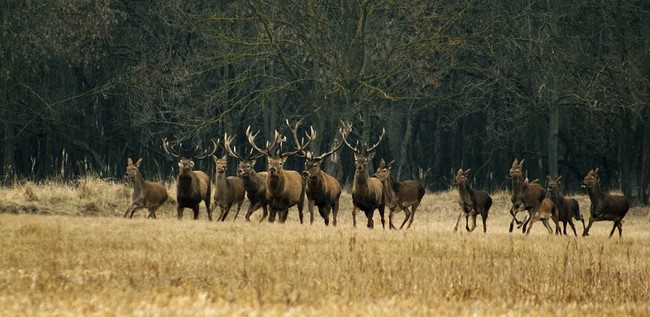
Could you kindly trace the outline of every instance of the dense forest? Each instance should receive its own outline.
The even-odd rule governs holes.
[[[383,128],[387,131],[374,159],[396,160],[394,172],[397,179],[419,179],[431,190],[449,189],[454,170],[471,167],[475,186],[493,191],[508,188],[506,175],[514,158],[525,159],[529,178],[563,175],[567,192],[582,192],[579,183],[590,168],[599,167],[605,188],[620,189],[636,204],[647,204],[650,186],[650,2],[639,0],[593,1],[518,0],[458,1],[374,0],[308,1],[68,0],[46,1],[2,0],[0,31],[0,153],[3,183],[24,179],[73,179],[88,172],[120,180],[128,157],[145,157],[142,169],[147,178],[171,178],[177,173],[175,161],[161,150],[163,136],[185,148],[206,147],[225,133],[237,135],[234,144],[242,151],[248,149],[244,132],[248,126],[269,139],[275,129],[286,130],[285,120],[305,119],[319,134],[310,147],[317,152],[326,151],[336,139],[341,120],[353,122],[355,138],[373,143]],[[326,169],[348,184],[354,167],[351,152],[344,147]],[[287,162],[287,168],[303,169],[299,158]],[[203,160],[198,167],[212,171],[211,160]]]

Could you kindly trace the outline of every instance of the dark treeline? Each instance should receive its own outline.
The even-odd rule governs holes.
[[[262,131],[258,138],[270,137],[274,129],[283,129],[284,121],[302,118],[319,132],[311,150],[326,151],[337,136],[340,119],[354,122],[355,138],[373,142],[384,126],[387,132],[375,159],[394,160],[397,179],[418,178],[431,190],[448,189],[457,168],[471,168],[475,187],[496,190],[507,188],[506,174],[514,158],[525,158],[529,178],[563,175],[567,192],[582,192],[578,184],[590,168],[599,167],[605,188],[620,189],[635,203],[647,204],[650,187],[650,81],[650,1],[491,1],[284,1],[89,0],[43,1],[3,0],[0,29],[0,103],[2,179],[70,179],[91,171],[104,177],[122,177],[128,156],[145,158],[141,169],[148,178],[175,176],[176,163],[161,150],[163,136],[188,148],[208,146],[225,132],[235,134],[239,151],[244,151],[246,126]],[[348,184],[353,169],[352,154],[344,147],[335,163],[328,162],[326,169]],[[211,161],[205,160],[199,167],[211,170]],[[302,169],[297,159],[287,167]]]

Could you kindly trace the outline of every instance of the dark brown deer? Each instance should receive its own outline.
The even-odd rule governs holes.
[[[518,228],[523,226],[523,232],[526,233],[526,225],[533,211],[542,201],[546,195],[546,190],[540,185],[534,182],[531,182],[525,195],[522,198],[519,202],[524,204],[523,208],[519,208],[518,200],[523,187],[523,167],[524,159],[519,162],[516,157],[509,172],[508,178],[512,180],[512,193],[511,198],[512,206],[509,213],[513,216],[509,228],[509,232],[512,232],[515,222],[518,226]],[[521,221],[516,218],[516,214],[521,210],[529,211],[525,221]]]
[[[486,191],[479,191],[471,188],[468,181],[467,176],[471,169],[466,169],[464,172],[461,167],[457,173],[454,180],[454,185],[458,187],[460,199],[459,203],[461,210],[454,228],[454,232],[456,232],[461,218],[464,214],[466,221],[466,231],[471,232],[476,228],[476,218],[480,213],[482,220],[484,232],[487,232],[487,228],[486,223],[492,203],[492,199]],[[469,217],[472,216],[472,226],[469,225]]]
[[[573,231],[575,236],[578,236],[573,222],[573,218],[582,222],[584,232],[585,226],[584,219],[579,210],[579,202],[575,199],[569,198],[562,196],[560,189],[561,185],[562,176],[559,176],[555,179],[547,175],[547,188],[550,199],[554,202],[558,209],[559,219],[563,224],[563,234],[567,235],[567,222]]]
[[[136,210],[143,208],[147,208],[149,212],[148,218],[156,218],[156,210],[167,200],[168,196],[167,192],[163,184],[147,181],[144,180],[138,169],[144,158],[140,158],[137,162],[133,163],[132,159],[128,157],[125,175],[131,180],[133,185],[133,191],[131,201],[124,215],[125,219],[130,212],[130,218],[132,218]]]
[[[614,195],[606,194],[601,191],[598,176],[599,169],[597,168],[594,170],[590,170],[583,180],[582,183],[582,187],[586,189],[590,198],[591,203],[590,210],[590,217],[589,222],[583,233],[583,236],[588,236],[590,228],[594,222],[603,221],[613,221],[614,224],[609,236],[610,238],[612,236],[616,228],[618,227],[619,237],[622,237],[622,221],[628,211],[630,206],[628,201],[623,195]]]
[[[358,141],[356,146],[352,146],[347,139],[352,130],[352,124],[343,122],[340,130],[343,140],[347,147],[353,151],[355,162],[355,171],[352,188],[353,210],[352,209],[353,225],[356,228],[356,215],[358,210],[362,210],[365,214],[367,218],[367,228],[374,228],[374,222],[373,218],[375,209],[379,210],[382,226],[385,229],[385,221],[384,217],[385,205],[385,199],[383,191],[383,186],[380,180],[369,176],[367,169],[368,161],[372,159],[375,154],[375,150],[382,140],[385,134],[385,129],[383,129],[377,141],[373,146],[369,147],[365,143],[360,149]]]
[[[220,158],[213,155],[212,157],[215,163],[216,169],[215,191],[213,204],[220,207],[220,214],[218,220],[224,222],[233,205],[237,205],[237,209],[233,221],[237,218],[244,200],[245,193],[244,182],[241,178],[233,176],[226,176],[227,166],[227,154],[225,154]]]
[[[415,213],[425,193],[424,187],[418,182],[414,180],[398,181],[394,180],[391,174],[392,166],[394,160],[387,164],[381,159],[380,164],[374,176],[382,182],[386,206],[390,209],[389,218],[389,229],[397,229],[393,224],[393,215],[403,210],[406,216],[400,227],[401,230],[408,221],[407,229],[411,227],[414,219]]]
[[[546,191],[542,186],[537,183],[537,179],[531,182],[526,178],[521,185],[521,187],[515,201],[515,208],[528,211],[528,217],[524,220],[522,225],[524,234],[528,232],[527,227],[529,226],[530,222],[538,211],[539,207],[546,198]],[[546,210],[542,210],[535,221],[539,220],[550,219],[546,217]],[[554,218],[552,219],[556,224],[556,231],[559,232],[559,227],[557,214],[554,214]],[[553,207],[551,211],[557,211],[553,203]],[[544,203],[548,206],[548,201]]]
[[[265,148],[261,148],[257,146],[254,140],[257,134],[253,135],[250,130],[250,125],[246,132],[249,144],[258,152],[267,156],[267,170],[268,174],[266,184],[266,196],[268,205],[270,209],[269,222],[275,221],[275,215],[279,213],[279,222],[282,223],[286,221],[289,208],[295,205],[298,209],[300,223],[303,224],[303,212],[305,192],[304,180],[298,171],[288,170],[284,170],[283,166],[287,158],[305,149],[314,137],[314,132],[312,128],[311,134],[307,134],[307,141],[300,144],[295,144],[295,150],[286,152],[282,152],[282,143],[286,142],[286,137],[275,131],[274,139],[272,143],[267,142]],[[301,120],[293,127],[286,121],[294,134],[303,120]],[[277,154],[273,154],[273,148],[278,144]]]
[[[321,164],[324,159],[334,153],[344,144],[340,141],[333,144],[330,150],[316,157],[311,151],[303,151],[298,154],[306,158],[303,174],[306,182],[305,187],[308,203],[308,209],[310,217],[310,224],[314,222],[314,206],[318,207],[319,213],[324,220],[325,225],[329,225],[329,215],[332,214],[332,222],[333,226],[337,226],[337,216],[339,208],[339,201],[342,190],[339,181],[321,169]],[[294,128],[293,132],[294,142],[299,143],[297,135]]]
[[[266,187],[267,171],[257,172],[253,169],[257,159],[265,155],[258,153],[254,155],[254,149],[251,150],[246,157],[244,157],[238,154],[236,147],[230,145],[234,137],[230,137],[226,134],[224,142],[225,147],[230,156],[234,157],[238,160],[237,175],[243,180],[246,193],[249,202],[249,206],[245,216],[245,221],[250,221],[250,218],[253,212],[261,208],[263,209],[263,214],[259,221],[261,222],[268,216],[268,212],[266,198]]]
[[[184,157],[170,144],[166,138],[163,138],[163,148],[166,153],[175,158],[179,159],[179,174],[177,178],[177,210],[178,220],[182,219],[184,207],[192,209],[194,215],[193,219],[197,220],[199,216],[199,205],[202,200],[205,203],[208,215],[208,219],[212,222],[212,212],[210,208],[211,184],[210,178],[204,171],[193,170],[194,164],[194,159],[199,160],[212,155],[217,149],[217,145],[213,140],[213,150],[207,149],[197,156],[198,146],[190,158]]]

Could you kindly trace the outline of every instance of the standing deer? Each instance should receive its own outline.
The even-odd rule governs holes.
[[[250,221],[250,217],[256,209],[263,208],[263,214],[259,222],[264,220],[267,217],[268,213],[266,197],[266,187],[267,171],[257,172],[253,169],[257,159],[265,155],[258,153],[254,155],[254,149],[251,150],[246,157],[240,156],[237,152],[236,147],[230,145],[234,137],[230,137],[226,134],[224,142],[225,147],[230,156],[234,157],[238,160],[237,175],[243,180],[245,189],[249,202],[249,206],[245,216],[245,221]]]
[[[352,209],[353,225],[356,228],[356,215],[358,210],[362,210],[365,214],[367,218],[367,228],[374,228],[374,222],[373,217],[375,209],[378,209],[381,218],[382,228],[385,228],[385,221],[384,217],[385,205],[385,199],[383,191],[383,186],[380,180],[369,176],[367,169],[368,161],[372,159],[375,154],[375,150],[382,140],[385,134],[385,129],[383,129],[377,141],[373,146],[369,147],[365,144],[359,149],[359,141],[356,146],[351,146],[347,138],[352,129],[352,124],[343,122],[340,130],[343,142],[353,151],[355,162],[355,171],[352,188],[353,210]]]
[[[166,189],[162,184],[144,180],[138,169],[144,158],[140,158],[137,162],[133,163],[132,159],[128,157],[125,175],[132,181],[133,187],[133,191],[131,201],[124,215],[125,219],[130,212],[130,218],[132,218],[136,210],[143,208],[147,208],[149,212],[148,218],[156,218],[156,210],[167,200],[168,196]]]
[[[398,212],[404,211],[406,215],[400,227],[401,230],[408,221],[407,230],[411,227],[414,219],[415,213],[425,193],[424,187],[421,186],[420,183],[414,180],[408,180],[401,182],[394,180],[391,174],[392,166],[394,160],[387,164],[381,158],[380,165],[374,176],[382,182],[386,206],[390,209],[389,218],[389,229],[397,229],[393,224],[393,215]]]
[[[319,213],[324,220],[325,225],[329,225],[329,216],[332,212],[332,218],[333,226],[337,226],[337,216],[339,208],[339,201],[342,190],[340,183],[333,177],[322,170],[321,167],[322,160],[336,152],[344,144],[340,141],[334,143],[328,152],[323,153],[319,156],[315,156],[312,151],[302,151],[296,154],[306,158],[304,170],[302,174],[305,179],[305,190],[308,201],[308,209],[310,216],[310,223],[313,224],[314,220],[314,207],[317,206]],[[295,129],[292,129],[292,135],[296,144],[300,143]],[[316,137],[314,132],[313,137]]]
[[[599,221],[613,221],[614,224],[609,236],[610,238],[612,236],[616,228],[618,227],[619,237],[622,237],[622,221],[628,211],[630,206],[628,201],[623,195],[614,195],[606,194],[601,191],[598,176],[599,168],[590,170],[583,180],[581,186],[587,190],[591,202],[590,211],[590,217],[589,222],[583,233],[583,236],[589,236],[589,231],[593,223]]]
[[[227,164],[227,154],[224,153],[223,157],[212,156],[216,166],[216,176],[215,185],[214,204],[220,207],[220,214],[218,220],[224,222],[232,206],[237,204],[237,209],[233,221],[237,218],[244,200],[245,193],[244,182],[241,178],[233,176],[226,176]],[[227,139],[227,134],[225,136]]]
[[[466,221],[466,231],[471,232],[476,228],[476,218],[479,213],[482,218],[483,228],[484,232],[487,232],[486,222],[488,217],[490,208],[492,204],[492,199],[487,192],[475,190],[471,188],[467,179],[467,175],[471,169],[466,169],[464,172],[462,168],[460,168],[457,173],[454,180],[454,185],[458,187],[460,198],[459,203],[461,210],[454,228],[454,232],[456,232],[461,218],[464,214]],[[469,226],[469,217],[472,216],[472,227]]]
[[[303,224],[303,212],[305,192],[304,180],[299,172],[291,170],[284,170],[283,166],[287,158],[295,154],[304,150],[309,144],[315,135],[312,127],[311,134],[307,134],[307,141],[300,144],[295,144],[295,150],[286,152],[282,152],[282,143],[286,142],[286,137],[275,131],[274,140],[264,148],[258,147],[255,142],[255,138],[259,132],[254,135],[251,133],[249,125],[246,132],[249,144],[259,153],[266,155],[267,159],[267,170],[268,174],[266,184],[266,197],[268,205],[270,209],[269,222],[274,222],[276,213],[279,213],[279,222],[284,224],[288,215],[288,209],[294,205],[298,208],[300,224]],[[292,128],[287,119],[287,124],[294,134],[303,120],[298,121]],[[278,144],[277,154],[273,154],[272,150]]]
[[[550,199],[554,202],[558,209],[559,221],[563,221],[563,234],[567,235],[567,223],[568,223],[577,237],[577,233],[572,219],[574,218],[582,222],[584,232],[585,226],[584,219],[579,210],[579,204],[576,199],[568,198],[561,195],[560,189],[562,176],[558,176],[555,180],[547,175],[547,187]]]
[[[529,184],[528,190],[520,202],[524,204],[523,208],[519,208],[518,202],[517,202],[523,187],[523,172],[522,172],[524,160],[523,158],[520,163],[515,157],[515,159],[509,172],[508,178],[512,180],[512,193],[511,198],[512,206],[509,213],[513,216],[509,228],[509,232],[513,232],[513,225],[517,222],[518,228],[523,226],[523,232],[526,233],[526,226],[534,210],[542,201],[546,195],[546,190],[534,181]],[[524,221],[520,221],[516,218],[516,214],[521,210],[519,209],[528,210],[528,215]]]
[[[194,215],[193,219],[197,220],[199,216],[199,205],[202,200],[205,203],[208,215],[208,219],[212,222],[212,212],[210,208],[211,184],[210,178],[204,171],[193,170],[194,164],[194,159],[199,160],[212,155],[217,149],[217,145],[213,140],[213,150],[207,149],[197,156],[196,154],[198,147],[194,151],[193,155],[189,158],[182,156],[169,142],[166,138],[163,138],[163,148],[166,153],[175,158],[179,159],[179,174],[177,178],[177,211],[178,219],[182,220],[184,208],[188,208],[192,209]]]

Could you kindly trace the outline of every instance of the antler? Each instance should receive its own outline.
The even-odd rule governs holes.
[[[316,133],[312,126],[310,127],[310,131],[305,133],[307,140],[305,143],[305,137],[299,140],[297,135],[297,131],[301,124],[304,119],[305,118],[301,118],[293,127],[287,118],[286,123],[290,130],[292,134],[294,141],[295,150],[278,154],[283,157],[286,157],[294,155],[298,153],[302,153],[301,157],[304,156],[304,150],[316,137]]]
[[[194,155],[193,153],[193,159],[197,159],[198,160],[206,158],[204,157],[212,156],[217,150],[220,139],[216,139],[218,140],[216,141],[213,139],[211,139],[212,145],[213,143],[213,148],[211,149],[205,149],[201,154],[197,155]],[[195,150],[195,153],[197,149],[198,151],[198,145]]]
[[[382,131],[379,137],[377,142],[372,146],[368,149],[366,149],[366,153],[369,153],[374,151],[378,146],[382,140],[385,135],[385,128],[382,128]]]
[[[341,140],[335,140],[338,142],[336,142],[331,146],[330,150],[324,153],[317,157],[314,157],[314,159],[322,160],[323,159],[339,150],[343,143]]]
[[[175,158],[180,158],[181,156],[178,152],[174,147],[173,144],[171,147],[167,138],[165,136],[162,140],[162,143],[164,151],[171,156]]]
[[[247,138],[249,143],[254,150],[262,154],[271,157],[274,155],[271,152],[271,151],[279,141],[281,143],[286,141],[286,137],[280,135],[276,130],[274,133],[274,138],[271,144],[267,141],[265,150],[257,146],[254,140],[259,133],[259,131],[253,135],[250,130],[251,126],[248,126],[246,132]]]
[[[248,154],[245,158],[238,154],[235,146],[231,146],[232,140],[234,140],[235,136],[230,136],[226,133],[225,132],[224,139],[224,146],[227,152],[233,157],[234,157],[240,161],[247,160],[253,160],[261,157],[265,155],[261,153],[254,155],[255,150],[251,148],[250,152]]]
[[[347,139],[347,137],[352,130],[352,124],[348,122],[345,122],[341,120],[341,125],[342,125],[339,129],[339,131],[342,137],[343,142],[345,143],[347,147],[349,147],[352,151],[356,153],[360,153],[360,152],[356,146],[352,146]]]

